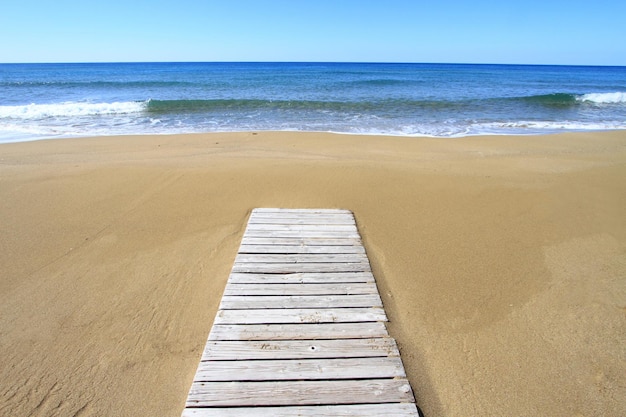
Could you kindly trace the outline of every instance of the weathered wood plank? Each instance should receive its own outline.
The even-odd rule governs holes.
[[[232,272],[255,273],[274,273],[279,274],[305,272],[362,272],[371,270],[368,262],[358,262],[350,263],[344,262],[342,263],[237,263],[233,265]]]
[[[294,218],[311,219],[311,220],[320,219],[347,219],[354,220],[354,216],[349,212],[338,213],[338,212],[317,213],[289,212],[272,213],[268,212],[265,213],[261,212],[252,212],[250,215],[250,219],[253,219],[259,217],[274,219],[278,220]]]
[[[345,219],[334,217],[321,218],[301,217],[292,217],[284,219],[262,217],[250,217],[247,227],[272,227],[276,226],[283,227],[296,227],[315,228],[319,227],[326,228],[331,228],[337,226],[344,228],[356,228],[356,224],[354,220],[346,216]]]
[[[265,274],[243,273],[231,273],[228,280],[229,284],[268,284],[272,283],[279,284],[285,284],[289,283],[293,284],[300,283],[318,284],[329,283],[335,284],[348,283],[374,283],[374,277],[369,270],[364,272],[332,273],[301,273],[279,274]]]
[[[202,361],[197,371],[194,381],[199,382],[242,381],[300,380],[360,379],[406,377],[400,357],[379,357],[365,358],[288,360],[284,359],[272,360]]]
[[[311,238],[349,239],[358,239],[360,235],[355,231],[344,231],[322,230],[299,231],[297,230],[272,230],[268,231],[264,230],[256,230],[246,230],[245,233],[246,237],[251,238],[255,237],[266,238],[290,238],[294,239]]]
[[[319,217],[303,216],[273,217],[269,216],[252,215],[247,224],[265,224],[269,225],[271,224],[294,225],[356,225],[354,219],[349,216],[323,216]]]
[[[378,294],[361,294],[357,295],[295,296],[223,296],[219,307],[220,310],[241,309],[259,309],[280,308],[284,309],[307,308],[331,308],[368,307],[378,307],[382,308],[382,302]]]
[[[415,404],[411,403],[386,403],[382,404],[333,405],[307,406],[264,407],[208,408],[186,408],[181,417],[293,417],[297,416],[308,417],[380,417],[384,416],[403,417],[418,417],[418,412]]]
[[[378,292],[375,283],[370,282],[368,283],[352,283],[322,284],[310,283],[296,284],[269,284],[265,283],[259,284],[238,284],[228,283],[226,287],[223,295],[231,296],[244,295],[256,296],[265,295],[344,295],[371,294],[377,294]]]
[[[277,213],[283,215],[292,213],[299,214],[311,215],[326,214],[345,214],[352,215],[351,211],[345,209],[329,208],[316,208],[312,209],[302,208],[256,208],[252,210],[252,213]]]
[[[394,402],[414,402],[411,387],[405,379],[368,380],[294,381],[233,382],[193,382],[187,401],[187,406],[272,406],[297,404],[302,405],[337,404],[385,403]]]
[[[365,254],[238,254],[234,262],[238,264],[245,263],[365,263],[369,261]]]
[[[266,340],[208,341],[203,352],[202,361],[217,360],[223,361],[240,360],[294,359],[310,359],[372,357],[399,356],[399,352],[393,338],[387,336],[383,337],[356,339],[302,340]]]
[[[303,232],[309,231],[328,230],[338,232],[352,232],[356,231],[356,224],[343,224],[322,222],[318,222],[314,224],[291,224],[282,222],[268,223],[257,223],[249,221],[246,230],[265,230],[269,231],[280,230],[296,231]]]
[[[214,320],[214,324],[258,324],[301,323],[329,323],[352,322],[367,322],[386,321],[387,319],[384,310],[380,308],[312,308],[284,309],[279,308],[275,309],[222,310],[218,311]]]
[[[267,224],[249,223],[245,231],[286,231],[309,232],[309,231],[320,232],[325,231],[346,233],[344,232],[357,233],[356,225],[352,225],[332,224],[333,225],[323,224],[317,224],[313,225],[303,224]]]
[[[209,341],[242,341],[275,340],[332,339],[349,339],[389,337],[385,325],[381,322],[367,322],[365,323],[333,323],[311,324],[272,324],[250,325],[214,325],[209,335]]]
[[[254,211],[250,214],[250,218],[259,217],[264,217],[280,219],[286,219],[294,217],[311,219],[322,218],[344,218],[355,219],[351,212],[347,211],[341,212],[298,212],[292,211],[270,212]]]
[[[289,212],[285,211],[279,212],[268,212],[254,211],[250,214],[250,218],[257,217],[264,217],[281,219],[293,217],[297,217],[313,219],[320,218],[346,218],[355,219],[352,213],[348,211],[342,212],[317,212],[313,213],[309,212]]]
[[[239,249],[238,253],[243,254],[245,253],[250,254],[365,254],[365,249],[361,246],[311,246],[289,245],[241,245]]]
[[[251,237],[244,235],[242,242],[243,245],[280,245],[313,246],[350,246],[361,245],[360,238],[303,238],[305,237],[297,238],[283,238],[262,236],[258,237]]]

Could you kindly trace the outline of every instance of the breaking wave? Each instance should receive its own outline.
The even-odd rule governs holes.
[[[577,97],[578,101],[586,102],[590,102],[602,104],[607,104],[626,103],[626,92],[614,92],[612,93],[595,93],[585,94]]]
[[[147,102],[124,102],[102,103],[72,102],[63,102],[65,103],[43,104],[35,104],[11,106],[0,106],[0,119],[42,119],[54,117],[68,117],[108,115],[137,113],[145,111],[147,107]]]

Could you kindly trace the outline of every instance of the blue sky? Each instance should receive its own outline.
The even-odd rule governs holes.
[[[4,0],[0,10],[0,62],[203,61],[337,61],[491,63],[609,65],[626,65],[626,0],[514,0],[510,1],[458,0],[357,0],[105,0]]]

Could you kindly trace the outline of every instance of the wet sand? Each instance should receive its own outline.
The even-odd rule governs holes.
[[[54,140],[0,145],[0,416],[179,416],[252,207],[345,208],[354,212],[389,318],[389,331],[397,340],[418,404],[426,416],[626,416],[626,131],[538,136],[502,136],[441,139],[280,132],[118,137]]]

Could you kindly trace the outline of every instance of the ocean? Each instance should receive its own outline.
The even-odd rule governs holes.
[[[454,137],[483,134],[537,134],[572,131],[626,129],[626,67],[353,63],[95,63],[91,64],[0,64],[0,143],[51,138],[130,134],[157,134],[259,130],[310,131],[411,136]]]

